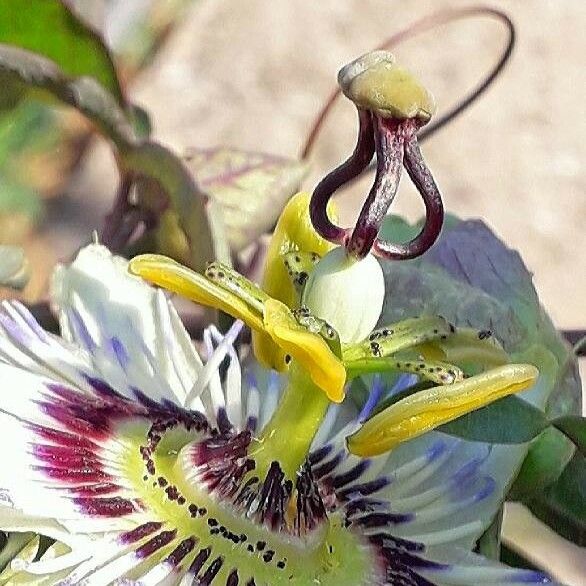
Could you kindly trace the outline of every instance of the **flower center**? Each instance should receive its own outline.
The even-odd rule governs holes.
[[[169,555],[179,539],[195,562],[203,557],[217,560],[217,573],[212,583],[224,584],[236,567],[241,584],[346,584],[380,584],[374,548],[346,527],[346,516],[332,503],[328,514],[308,463],[301,467],[295,481],[287,478],[279,462],[273,460],[265,476],[258,475],[256,463],[250,454],[252,435],[248,430],[237,433],[230,429],[208,433],[193,442],[194,432],[177,419],[150,424],[145,421],[120,424],[125,426],[123,437],[133,438],[127,445],[124,459],[127,477],[131,479],[145,510],[153,514],[153,521],[164,521],[164,528],[174,538],[159,548],[156,556],[161,559]]]

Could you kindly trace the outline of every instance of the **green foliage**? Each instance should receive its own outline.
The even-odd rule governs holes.
[[[549,422],[544,412],[516,396],[509,396],[459,418],[438,428],[440,431],[469,440],[482,442],[506,444],[515,444],[527,442],[538,436],[545,429],[549,426]]]
[[[536,493],[542,491],[557,480],[572,457],[575,451],[575,446],[566,436],[554,427],[548,427],[533,442],[510,491],[508,499],[518,501],[525,501],[531,498]]]
[[[578,452],[564,470],[556,482],[530,499],[526,503],[530,510],[545,523],[562,536],[580,546],[586,546],[586,458]]]
[[[262,234],[272,230],[284,205],[298,189],[307,171],[307,165],[303,162],[265,154],[229,148],[216,148],[214,149],[191,149],[185,158],[185,162],[195,178],[200,188],[220,205],[226,229],[226,234],[232,250],[240,251],[253,242]]]
[[[0,0],[0,43],[18,47],[45,57],[58,65],[66,76],[72,78],[87,76],[97,81],[120,102],[123,101],[121,88],[115,68],[108,50],[101,38],[83,22],[61,0]]]
[[[498,443],[521,443],[532,440],[510,496],[527,504],[551,527],[574,541],[582,539],[584,530],[578,512],[586,512],[584,493],[586,482],[582,461],[576,458],[565,468],[575,449],[572,441],[584,448],[584,420],[576,415],[581,412],[581,388],[575,355],[556,330],[540,303],[529,273],[518,254],[507,248],[481,221],[463,221],[449,217],[438,243],[423,257],[409,262],[383,264],[387,289],[387,297],[380,323],[390,323],[414,316],[440,314],[455,324],[491,331],[515,361],[535,364],[540,370],[541,376],[535,388],[520,395],[503,399],[442,427],[441,431],[471,440]],[[391,217],[385,223],[384,236],[395,241],[409,241],[418,231],[418,226],[411,226],[399,218]]]
[[[582,456],[586,456],[586,418],[575,415],[567,415],[555,419],[552,423],[555,427],[566,435],[574,444],[582,455]]]

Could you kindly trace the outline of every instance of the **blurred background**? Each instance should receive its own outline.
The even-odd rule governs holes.
[[[314,3],[301,0],[191,0],[79,0],[69,3],[103,33],[123,73],[130,101],[145,108],[151,116],[154,138],[180,153],[192,147],[230,146],[296,159],[321,105],[335,86],[336,73],[343,64],[380,44],[385,38],[433,10],[471,4],[454,0],[323,0]],[[492,3],[513,17],[519,37],[511,63],[479,102],[423,144],[424,154],[444,195],[446,209],[463,217],[481,217],[511,247],[518,250],[534,274],[535,288],[559,328],[586,328],[586,238],[585,107],[586,3],[581,0],[511,0]],[[89,133],[89,126],[77,114],[23,103],[10,117],[0,116],[0,243],[23,243],[33,265],[32,279],[22,296],[31,303],[45,295],[47,277],[56,259],[69,257],[88,237],[112,204],[118,177],[111,147]],[[414,70],[435,95],[440,113],[459,100],[494,65],[507,39],[501,25],[486,18],[445,25],[403,43],[393,51],[401,62]],[[511,506],[505,520],[505,536],[530,557],[542,561],[561,580],[573,586],[586,585],[586,551],[562,540],[518,506]],[[311,191],[317,180],[349,154],[355,144],[355,110],[350,103],[338,100],[314,146],[304,187]],[[370,183],[368,176],[340,195],[343,223],[350,224]],[[423,212],[419,199],[406,181],[392,210],[414,220]]]

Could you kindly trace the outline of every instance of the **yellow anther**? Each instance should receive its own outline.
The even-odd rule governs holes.
[[[326,342],[320,335],[312,333],[298,323],[287,306],[275,299],[270,299],[265,303],[264,316],[264,323],[265,331],[281,350],[297,361],[309,374],[313,382],[324,391],[331,401],[339,403],[344,399],[344,386],[346,379],[346,371],[341,361],[335,355]]]
[[[243,299],[234,293],[225,289],[198,273],[169,258],[154,254],[139,255],[129,262],[129,271],[133,274],[137,275],[150,282],[205,306],[209,306],[223,311],[236,318],[241,319],[253,329],[263,329],[262,314],[255,308],[246,303]]]
[[[309,204],[311,196],[307,193],[301,192],[292,197],[285,207],[278,221],[268,249],[262,283],[263,290],[270,296],[282,302],[289,307],[298,307],[298,294],[294,285],[288,275],[284,262],[284,254],[299,251],[316,253],[321,256],[329,251],[333,245],[319,236],[314,229],[309,216]],[[265,366],[283,372],[286,368],[285,353],[274,344],[270,337],[261,332],[254,332],[253,337],[253,346],[255,355],[259,362]],[[334,215],[333,210],[329,207],[330,218]]]
[[[290,309],[284,303],[256,291],[256,286],[242,277],[231,281],[234,291],[228,290],[222,286],[168,258],[158,255],[143,255],[134,258],[129,265],[130,272],[158,285],[203,305],[219,309],[237,318],[241,319],[255,331],[264,334],[283,356],[291,356],[306,370],[315,384],[324,391],[331,401],[340,402],[344,399],[345,369],[341,361],[332,351],[325,340],[317,333],[313,333],[298,323]],[[218,272],[226,269],[220,266],[214,266],[214,279],[224,279]],[[238,287],[242,288],[243,295],[239,295]]]
[[[540,373],[534,366],[526,364],[511,364],[496,368],[452,385],[440,386],[419,392],[399,401],[373,417],[365,423],[361,429],[347,439],[348,448],[351,453],[364,457],[378,455],[390,450],[400,443],[409,440],[505,396],[525,390],[532,386]]]

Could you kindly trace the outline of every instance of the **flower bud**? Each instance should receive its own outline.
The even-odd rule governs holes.
[[[381,314],[385,291],[383,272],[376,258],[370,255],[359,261],[349,257],[342,246],[331,251],[320,260],[310,277],[304,290],[302,302],[311,310],[312,314],[326,321],[337,330],[342,343],[353,343],[365,339],[375,327]]]

